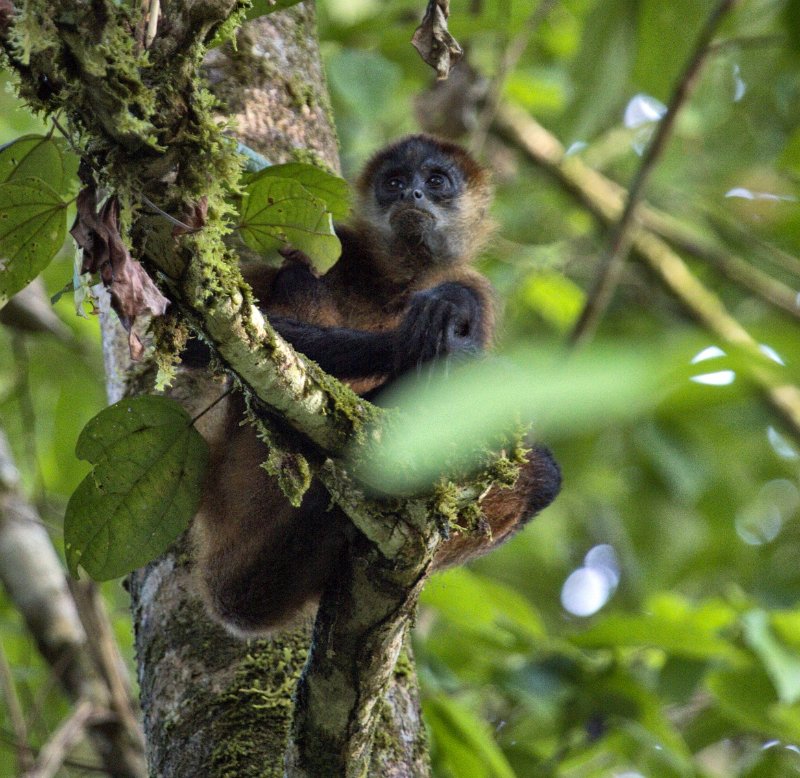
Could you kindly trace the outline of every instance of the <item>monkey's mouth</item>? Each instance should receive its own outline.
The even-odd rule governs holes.
[[[407,240],[417,242],[425,237],[435,226],[435,216],[429,211],[409,205],[397,208],[391,215],[389,221],[396,235]]]

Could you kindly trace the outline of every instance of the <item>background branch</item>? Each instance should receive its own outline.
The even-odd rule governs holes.
[[[701,283],[678,254],[661,238],[641,226],[629,226],[629,239],[637,254],[654,271],[661,282],[689,313],[724,342],[745,350],[764,368],[754,368],[752,376],[765,398],[796,434],[800,437],[800,391],[796,386],[777,382],[774,370],[766,366],[757,342],[727,310],[721,300]],[[588,167],[575,157],[565,157],[563,145],[524,111],[510,106],[503,106],[497,116],[497,128],[572,193],[605,225],[617,223],[624,207],[620,187],[598,172]]]
[[[643,156],[642,160],[628,192],[624,208],[613,228],[608,240],[608,247],[598,264],[597,274],[583,310],[572,333],[572,341],[577,344],[584,342],[593,336],[618,284],[627,254],[633,242],[632,229],[638,205],[644,194],[644,188],[666,146],[678,114],[687,101],[697,81],[701,68],[710,52],[709,46],[718,27],[738,0],[721,0],[712,12],[699,35],[692,54],[682,75],[677,82],[665,114],[658,124],[656,131]]]
[[[4,437],[0,430],[0,578],[9,597],[21,613],[40,651],[71,700],[89,700],[93,710],[111,710],[112,695],[96,669],[87,644],[87,635],[68,587],[65,574],[37,512],[18,491],[16,470]],[[89,722],[88,733],[109,774],[121,778],[140,778],[145,775],[141,733],[130,710],[130,697],[119,702],[119,717]]]

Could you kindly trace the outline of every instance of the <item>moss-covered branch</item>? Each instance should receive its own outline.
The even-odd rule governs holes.
[[[127,225],[132,253],[167,284],[173,302],[207,338],[225,362],[257,398],[329,454],[339,454],[348,441],[359,436],[378,413],[349,390],[297,356],[269,327],[241,278],[235,253],[226,247],[224,238],[230,230],[231,196],[238,188],[239,162],[234,146],[213,114],[213,101],[198,75],[209,36],[241,5],[235,1],[165,3],[156,39],[148,50],[142,42],[143,19],[127,8],[112,2],[31,2],[23,5],[5,45],[12,65],[19,65],[22,95],[36,108],[50,114],[61,110],[91,171],[84,174],[115,193],[123,205],[123,222]],[[207,206],[206,224],[200,231],[175,237],[172,224],[159,215],[149,215],[148,201],[178,218],[192,211],[201,199]]]
[[[420,527],[420,531],[411,543],[414,553],[388,560],[372,545],[359,541],[331,584],[326,588],[315,623],[313,647],[297,688],[292,739],[287,754],[287,777],[292,778],[313,778],[324,775],[352,778],[378,774],[369,770],[381,699],[389,684],[416,610],[417,601],[440,538],[439,531],[431,527],[424,503],[412,500],[405,502],[393,519],[397,525]]]

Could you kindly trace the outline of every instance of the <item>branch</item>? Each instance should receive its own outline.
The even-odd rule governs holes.
[[[593,287],[572,334],[573,343],[582,343],[592,337],[613,295],[620,278],[624,263],[633,241],[633,225],[639,203],[643,197],[645,184],[654,170],[670,136],[678,113],[687,101],[697,81],[701,68],[709,53],[713,36],[720,23],[738,0],[721,0],[709,17],[699,35],[693,52],[675,88],[666,113],[658,125],[656,132],[643,157],[639,168],[630,188],[625,206],[611,234],[607,251],[601,259]]]
[[[504,105],[498,114],[497,121],[498,129],[571,192],[605,225],[613,224],[619,219],[623,209],[623,189],[575,157],[564,157],[564,146],[523,110]],[[699,281],[682,259],[665,241],[642,226],[634,226],[630,236],[633,248],[656,274],[669,292],[675,296],[692,316],[722,340],[752,355],[756,365],[764,365],[764,359],[755,340],[727,310],[719,298]],[[796,435],[800,436],[800,389],[792,385],[776,385],[774,371],[766,366],[754,368],[752,377],[770,405],[778,412]]]
[[[49,740],[41,750],[35,763],[28,771],[23,774],[23,778],[55,778],[70,752],[85,736],[90,727],[109,722],[109,715],[107,711],[98,710],[94,703],[89,699],[80,699],[65,720],[58,727]]]
[[[440,539],[439,531],[429,528],[430,521],[424,503],[409,500],[394,518],[396,524],[421,528],[415,542],[405,543],[405,553],[388,560],[371,544],[355,541],[335,580],[326,587],[315,623],[311,652],[296,690],[293,732],[286,758],[287,778],[313,778],[324,775],[358,778],[367,774],[379,710],[378,703],[390,680],[416,610],[418,598]]]
[[[88,639],[69,591],[64,572],[50,540],[35,509],[27,503],[17,489],[17,473],[4,437],[0,431],[0,578],[11,600],[21,613],[43,656],[52,668],[71,700],[91,699],[96,709],[108,709],[111,696],[95,668],[87,647]],[[126,720],[91,725],[90,734],[94,745],[111,775],[138,778],[145,774],[141,733],[129,712]],[[127,699],[120,712],[131,709]]]
[[[102,184],[119,195],[121,201],[138,205],[148,200],[177,217],[191,211],[202,197],[208,204],[211,223],[195,234],[176,236],[165,218],[132,209],[130,237],[138,256],[168,285],[175,305],[209,341],[250,392],[328,454],[339,455],[349,440],[360,437],[379,412],[315,366],[307,364],[270,329],[238,272],[236,254],[223,243],[233,213],[229,201],[239,187],[240,161],[233,143],[225,137],[212,109],[199,72],[206,39],[239,5],[238,0],[185,0],[165,6],[159,33],[147,51],[130,36],[133,19],[126,8],[108,0],[99,0],[105,11],[101,14],[94,5],[57,0],[47,21],[26,18],[28,35],[36,34],[37,44],[21,82],[21,92],[32,105],[50,113],[62,109],[76,132],[75,141],[94,170],[103,170]],[[49,95],[40,98],[37,84],[49,83]],[[70,73],[64,72],[62,62],[70,62]],[[0,28],[0,40],[8,33]]]
[[[33,760],[29,743],[27,726],[16,690],[13,677],[5,653],[0,644],[0,685],[8,713],[8,718],[12,726],[18,771],[23,773],[32,766]]]
[[[643,204],[639,211],[641,223],[649,230],[663,238],[680,251],[698,258],[713,266],[725,276],[768,303],[782,310],[795,318],[800,319],[800,309],[797,304],[797,292],[784,283],[774,278],[751,264],[743,258],[719,247],[703,236],[656,209]]]

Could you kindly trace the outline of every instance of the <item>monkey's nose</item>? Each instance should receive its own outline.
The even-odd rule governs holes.
[[[423,199],[424,195],[422,191],[418,189],[413,190],[413,195],[414,199],[419,200]]]

